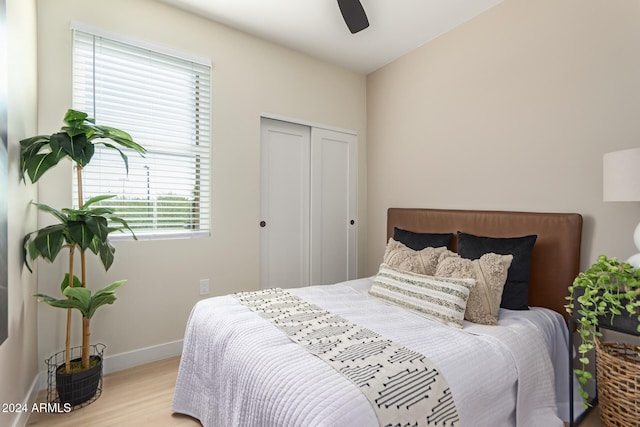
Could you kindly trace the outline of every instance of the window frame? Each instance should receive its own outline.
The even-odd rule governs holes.
[[[212,63],[210,59],[125,36],[73,21],[71,24],[73,49],[72,65],[76,67],[76,30],[91,36],[106,39],[112,42],[128,45],[132,47],[132,51],[141,49],[150,51],[161,56],[169,56],[182,61],[194,63],[206,67],[208,74],[201,87],[209,90],[205,97],[207,103],[204,110],[206,115],[206,130],[204,138],[199,132],[201,116],[197,116],[192,124],[195,131],[191,138],[195,141],[187,146],[196,147],[203,141],[205,146],[201,152],[208,157],[202,160],[200,150],[187,148],[180,154],[168,154],[179,156],[188,156],[190,162],[200,165],[201,160],[206,162],[205,170],[195,174],[193,181],[193,187],[198,189],[194,199],[201,199],[204,191],[205,197],[197,203],[197,210],[205,209],[204,213],[193,215],[187,220],[201,224],[201,228],[192,230],[176,228],[172,229],[154,228],[146,230],[134,230],[138,240],[146,240],[207,237],[211,236],[212,220],[212,116]],[[130,233],[114,233],[110,235],[111,241],[134,240]],[[72,80],[72,93],[74,109],[76,107],[76,98],[86,97],[77,95],[77,85],[74,68]],[[195,84],[196,93],[190,95],[199,101],[200,84]],[[154,224],[159,220],[156,213],[152,218],[147,224]],[[160,147],[154,154],[161,156],[167,156]],[[154,153],[143,140],[139,142],[148,149],[150,153]],[[77,205],[77,197],[73,191],[73,202]],[[85,199],[98,194],[87,194],[85,189]],[[170,165],[172,162],[161,162],[162,165]],[[197,102],[193,111],[199,111]],[[94,116],[91,111],[86,111],[90,117]],[[194,77],[200,76],[194,71]],[[147,168],[147,186],[149,181]],[[97,123],[102,124],[99,117]],[[94,97],[94,112],[96,102]],[[109,167],[107,162],[103,167]],[[126,219],[126,215],[119,215]],[[74,189],[76,184],[74,179]],[[94,165],[93,161],[90,166]]]

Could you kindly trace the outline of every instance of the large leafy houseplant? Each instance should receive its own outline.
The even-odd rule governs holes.
[[[611,258],[601,255],[596,262],[587,270],[579,274],[569,288],[570,295],[566,298],[570,301],[565,307],[570,316],[575,314],[580,341],[578,352],[580,367],[573,370],[582,386],[579,391],[587,406],[589,396],[584,387],[588,381],[593,379],[592,373],[588,371],[589,360],[588,353],[596,347],[595,339],[603,335],[597,328],[606,322],[613,325],[615,321],[626,320],[640,332],[640,271],[627,262],[621,262],[615,258]]]
[[[52,135],[39,135],[20,141],[21,149],[20,156],[22,177],[26,181],[27,175],[34,184],[50,169],[64,159],[70,159],[76,169],[79,209],[65,208],[58,210],[44,204],[34,203],[37,208],[54,216],[58,222],[30,233],[24,237],[25,263],[30,270],[29,259],[34,260],[40,257],[52,263],[65,247],[69,252],[68,271],[61,283],[62,299],[42,294],[35,295],[40,300],[54,307],[67,309],[67,322],[65,350],[65,369],[68,374],[71,369],[71,309],[78,309],[82,315],[82,346],[81,369],[88,369],[90,364],[90,320],[98,307],[115,302],[115,291],[124,281],[115,282],[92,294],[87,287],[86,250],[98,255],[106,271],[113,264],[115,249],[109,240],[109,234],[116,231],[132,231],[126,221],[116,215],[113,209],[99,206],[99,202],[113,196],[98,196],[83,202],[82,170],[91,161],[97,144],[118,151],[128,172],[128,159],[125,150],[143,154],[146,150],[134,141],[128,133],[112,127],[97,125],[86,113],[69,109],[64,118],[65,126]],[[80,279],[75,274],[75,256],[78,252],[80,259]]]

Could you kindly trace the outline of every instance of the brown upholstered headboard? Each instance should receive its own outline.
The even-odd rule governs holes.
[[[542,213],[490,211],[390,208],[388,212],[387,225],[387,239],[393,236],[394,227],[416,232],[453,233],[460,231],[481,236],[498,237],[516,237],[534,234],[538,236],[532,254],[529,287],[529,305],[549,308],[568,318],[564,307],[569,287],[579,272],[582,224],[582,215],[573,213]],[[454,237],[452,250],[457,250],[456,241]]]

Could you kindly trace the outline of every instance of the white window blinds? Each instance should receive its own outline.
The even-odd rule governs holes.
[[[209,234],[211,207],[210,190],[211,86],[210,65],[197,62],[73,29],[73,108],[87,113],[99,124],[116,127],[130,133],[135,141],[148,150],[143,158],[135,152],[127,153],[129,161],[129,173],[118,151],[97,147],[94,157],[83,171],[83,185],[84,201],[96,195],[111,194],[116,196],[101,203],[117,210],[117,215],[126,220],[139,238],[177,237]]]

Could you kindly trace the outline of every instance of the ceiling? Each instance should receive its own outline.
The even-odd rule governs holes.
[[[499,0],[361,0],[370,24],[368,28],[355,34],[350,33],[342,17],[336,0],[161,0],[170,4],[256,36],[364,74],[370,73],[503,1]]]

